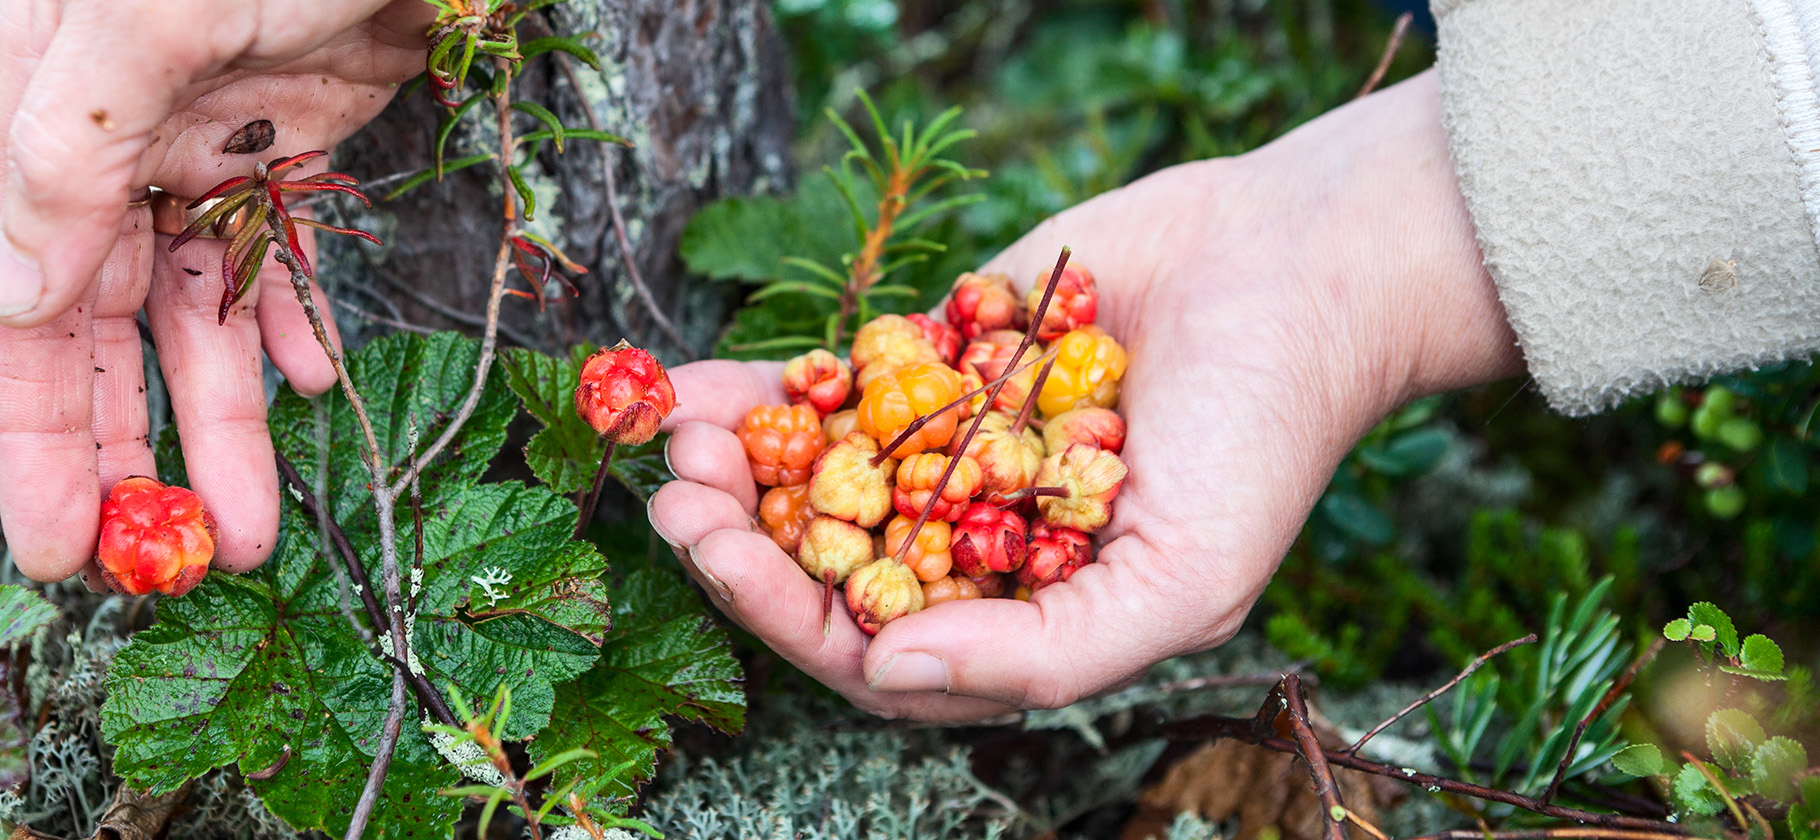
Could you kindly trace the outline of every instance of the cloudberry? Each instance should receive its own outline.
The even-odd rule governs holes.
[[[1068,263],[1062,273],[1038,331],[1038,338],[1044,341],[1053,341],[1078,328],[1094,323],[1097,315],[1098,296],[1096,283],[1091,272],[1077,263]],[[1027,307],[1033,314],[1040,303],[1054,268],[1042,270],[1034,287],[1026,296]]]
[[[924,336],[935,346],[942,362],[951,366],[955,364],[961,350],[963,340],[958,330],[949,324],[936,320],[922,313],[915,313],[904,317],[919,328]]]
[[[879,451],[879,445],[864,432],[853,432],[824,451],[814,467],[810,485],[810,502],[817,512],[855,523],[865,529],[879,524],[892,510],[891,479],[897,468],[896,460],[887,459],[875,467],[870,461]]]
[[[953,287],[945,310],[947,321],[958,329],[963,338],[970,340],[986,332],[1006,329],[1021,330],[1028,324],[1028,314],[1012,287],[1010,278],[1001,274],[987,275],[966,273],[958,277]]]
[[[875,559],[873,538],[865,529],[846,521],[827,516],[816,516],[807,525],[796,555],[797,563],[816,581],[825,581],[830,573],[835,584],[845,581],[851,573]]]
[[[855,333],[851,353],[852,364],[857,373],[857,384],[863,390],[874,380],[905,366],[942,361],[941,353],[934,343],[924,336],[922,329],[902,315],[889,314],[880,316],[860,327]]]
[[[979,590],[983,598],[999,598],[1005,595],[1010,587],[1011,576],[1003,574],[990,572],[984,575],[967,577]]]
[[[844,438],[858,428],[858,414],[857,409],[847,409],[826,416],[823,420],[822,426],[825,438],[831,444]]]
[[[794,555],[798,549],[807,526],[816,514],[809,502],[809,485],[805,483],[793,486],[777,487],[768,490],[759,503],[759,516],[769,535],[785,553]]]
[[[905,458],[900,464],[893,493],[894,506],[900,515],[915,519],[934,495],[934,490],[950,461],[949,456],[937,453],[922,453]],[[959,519],[969,501],[983,486],[983,474],[978,461],[962,455],[930,514],[930,521],[942,520],[951,521]]]
[[[1026,552],[1025,521],[1015,513],[985,502],[977,502],[968,508],[955,526],[950,542],[950,550],[955,568],[962,573],[975,578],[988,574],[1014,571],[1024,565]]]
[[[889,622],[921,610],[924,606],[922,585],[908,567],[892,558],[887,557],[875,561],[853,572],[846,585],[846,597],[849,608],[861,629],[871,635],[875,635]]]
[[[663,365],[650,354],[622,340],[613,347],[599,350],[584,362],[574,396],[577,413],[599,434],[614,444],[635,445],[646,443],[657,434],[660,424],[676,407],[675,391]]]
[[[1066,412],[1049,420],[1043,430],[1044,449],[1049,452],[1061,452],[1074,443],[1088,444],[1115,454],[1120,454],[1126,438],[1126,422],[1115,412],[1107,408],[1089,407]]]
[[[929,521],[919,530],[915,540],[903,556],[903,562],[914,571],[919,580],[927,582],[946,576],[952,567],[950,547],[951,528],[948,522]],[[915,521],[914,517],[897,516],[889,523],[885,535],[884,554],[896,558]]]
[[[1038,407],[1046,417],[1054,417],[1076,408],[1095,406],[1110,408],[1116,405],[1119,393],[1119,383],[1126,370],[1128,358],[1125,349],[1114,339],[1096,326],[1088,325],[1075,330],[1062,337],[1055,345],[1056,361],[1038,397]]]
[[[104,582],[118,593],[137,596],[156,591],[172,596],[183,595],[204,579],[215,551],[216,528],[213,517],[204,508],[199,498],[186,488],[165,485],[152,478],[134,476],[117,483],[102,504],[100,535],[97,554]]]
[[[745,448],[754,479],[760,484],[768,486],[792,486],[808,482],[814,461],[826,446],[819,415],[808,404],[788,406],[757,406],[748,413],[736,434]]]
[[[963,375],[977,376],[979,381],[970,387],[976,387],[993,381],[1004,375],[1010,367],[1010,362],[1025,337],[1022,333],[1001,330],[986,333],[973,340],[961,354],[958,369]],[[1006,410],[1014,413],[1022,408],[1034,388],[1040,365],[1032,365],[1010,378],[1001,389],[993,404],[994,408]],[[1039,351],[1027,350],[1019,365],[1033,361]],[[977,401],[984,403],[983,395]]]
[[[1015,435],[1010,432],[1016,418],[1006,412],[993,411],[981,421],[980,429],[968,446],[966,454],[978,462],[982,471],[982,489],[986,501],[1002,502],[1007,495],[1032,486],[1043,459],[1044,447],[1035,432],[1027,428]]]
[[[1065,581],[1081,568],[1094,560],[1088,535],[1078,530],[1055,526],[1040,521],[1032,525],[1025,565],[1017,571],[1017,581],[1033,590],[1038,590],[1050,584]]]
[[[1128,473],[1127,467],[1116,455],[1088,444],[1073,444],[1061,453],[1051,455],[1043,461],[1036,478],[1036,485],[1046,487],[1060,487],[1068,492],[1064,497],[1039,497],[1038,504],[1043,520],[1051,524],[1090,533],[1104,527],[1111,518],[1111,505]]]
[[[846,363],[827,350],[819,348],[790,360],[786,365],[781,379],[787,395],[792,404],[807,403],[822,415],[833,414],[844,403],[852,389],[853,372]]]
[[[928,609],[940,603],[958,600],[975,600],[985,597],[973,580],[965,576],[951,575],[936,580],[923,583],[924,608]]]
[[[860,429],[876,438],[881,446],[888,444],[920,417],[929,414],[934,415],[925,425],[891,453],[893,457],[901,458],[946,445],[953,436],[959,421],[959,408],[950,408],[935,415],[936,410],[960,397],[961,375],[938,361],[905,366],[874,380],[865,387],[858,411]]]

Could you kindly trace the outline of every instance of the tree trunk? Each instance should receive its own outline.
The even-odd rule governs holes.
[[[581,296],[549,300],[541,313],[536,300],[506,298],[501,340],[548,351],[582,339],[606,344],[623,336],[672,360],[706,353],[730,303],[727,288],[688,285],[675,249],[695,209],[720,196],[776,190],[788,182],[792,118],[786,53],[767,12],[767,0],[572,0],[520,26],[522,39],[557,33],[577,37],[600,56],[600,72],[557,52],[526,62],[514,96],[548,106],[569,128],[588,128],[590,110],[601,129],[630,138],[634,149],[572,139],[559,156],[550,143],[525,172],[540,201],[528,228],[558,244],[589,272],[575,279]],[[323,273],[345,331],[356,334],[392,329],[387,320],[438,328],[472,329],[484,313],[499,237],[501,201],[496,168],[484,163],[428,183],[352,221],[378,233],[389,245],[381,252],[324,237]],[[431,163],[436,128],[447,113],[421,89],[395,104],[339,150],[338,168],[369,180],[423,169]],[[624,270],[607,197],[610,166],[627,235],[653,304],[676,325],[687,347],[670,340]],[[447,159],[487,150],[489,108],[474,107],[448,142]],[[508,286],[528,291],[529,285],[514,274]],[[521,133],[535,124],[520,116]]]

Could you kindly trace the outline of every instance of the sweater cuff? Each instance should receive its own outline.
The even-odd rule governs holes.
[[[1432,0],[1439,27],[1443,116],[1461,185],[1491,275],[1537,382],[1553,407],[1570,414],[1587,414],[1670,384],[1813,353],[1820,345],[1820,255],[1814,219],[1820,219],[1820,106],[1796,6],[1812,6],[1807,0]]]

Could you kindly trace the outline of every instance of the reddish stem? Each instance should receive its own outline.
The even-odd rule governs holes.
[[[892,456],[891,454],[907,442],[909,438],[921,429],[934,418],[939,416],[966,403],[990,389],[1003,384],[1033,366],[1045,357],[1040,357],[1013,369],[1009,369],[999,377],[966,393],[937,409],[917,418],[876,455],[871,460],[871,466],[876,467]],[[981,415],[990,410],[991,401],[982,410]]]

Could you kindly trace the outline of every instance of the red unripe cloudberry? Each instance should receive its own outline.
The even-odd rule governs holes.
[[[1071,262],[1064,268],[1038,331],[1039,340],[1054,341],[1069,332],[1096,321],[1098,300],[1097,286],[1092,274],[1078,263]],[[1041,272],[1034,287],[1026,296],[1027,307],[1033,314],[1039,305],[1053,271],[1052,267]]]
[[[1039,521],[1031,527],[1025,565],[1017,571],[1017,581],[1035,591],[1053,583],[1065,581],[1081,568],[1094,560],[1088,535],[1078,530],[1055,526]]]
[[[920,313],[906,315],[907,320],[919,327],[924,337],[935,346],[942,362],[951,366],[955,364],[963,344],[963,338],[955,327]]]
[[[967,509],[954,527],[950,543],[950,552],[955,569],[968,576],[977,578],[988,574],[1014,571],[1024,565],[1026,552],[1025,521],[1017,514],[985,502],[976,502]]]
[[[1043,430],[1044,449],[1049,452],[1062,452],[1075,443],[1088,444],[1115,454],[1120,454],[1126,438],[1126,424],[1123,418],[1109,408],[1089,407],[1066,412],[1048,421]]]
[[[663,365],[649,353],[622,340],[612,347],[599,350],[584,362],[575,396],[576,411],[597,433],[610,442],[623,445],[637,445],[649,442],[657,433],[661,423],[676,407],[675,391]]]
[[[102,504],[100,536],[97,554],[104,582],[114,591],[135,596],[155,591],[174,596],[185,594],[205,577],[215,551],[215,522],[196,495],[186,488],[167,486],[151,478],[134,476],[117,483]]]
[[[786,364],[782,377],[787,396],[792,403],[807,403],[823,416],[837,412],[852,391],[853,374],[849,365],[827,350],[818,348],[791,360]]]
[[[1021,330],[1028,324],[1028,315],[1023,304],[1012,287],[1010,278],[1001,274],[982,274],[966,273],[958,277],[952,289],[945,311],[947,321],[958,329],[963,338],[970,340],[986,332],[1006,329]]]

